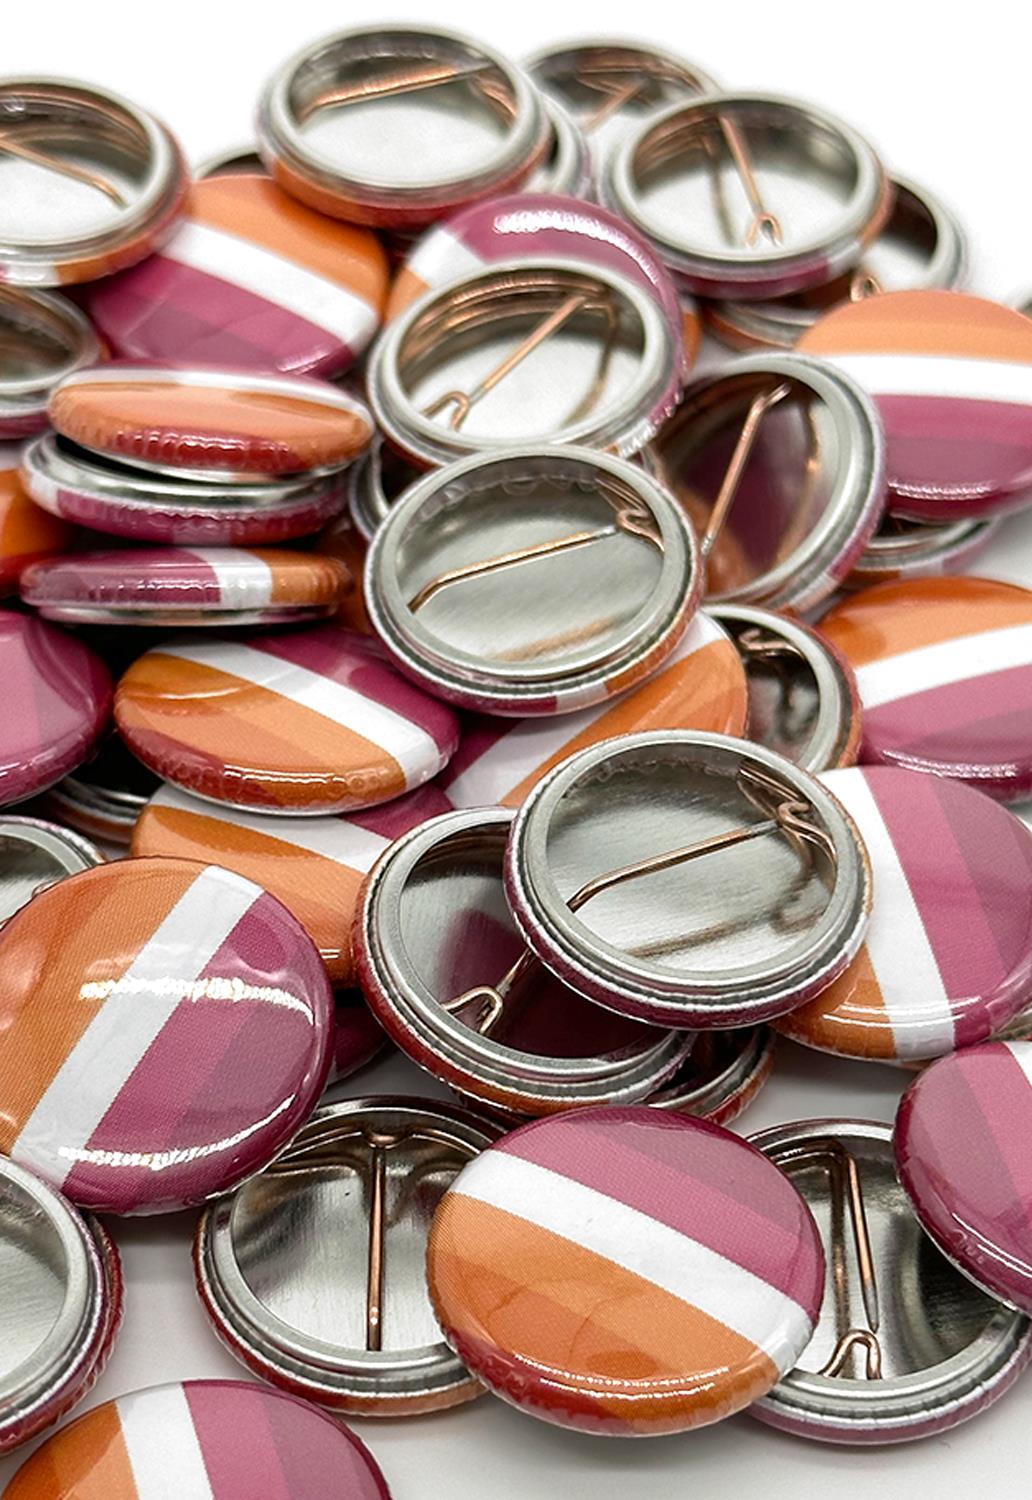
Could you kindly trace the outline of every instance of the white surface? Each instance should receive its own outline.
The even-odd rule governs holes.
[[[972,238],[971,288],[1007,301],[1032,284],[1032,212],[1028,197],[1028,73],[1032,26],[1027,7],[990,1],[973,7],[932,9],[871,0],[859,10],[802,0],[786,6],[772,0],[631,10],[606,0],[570,0],[561,8],[529,0],[505,7],[406,0],[398,16],[465,28],[518,55],[556,38],[594,32],[650,35],[692,58],[727,84],[803,95],[836,111],[867,133],[892,166],[938,192],[963,217]],[[686,1437],[624,1444],[569,1434],[523,1417],[489,1397],[447,1414],[405,1422],[355,1424],[382,1464],[395,1500],[529,1500],[557,1495],[566,1500],[704,1500],[758,1493],[768,1500],[837,1493],[870,1500],[961,1499],[990,1486],[999,1496],[1027,1491],[1032,1375],[1000,1404],[977,1420],[941,1438],[885,1451],[831,1448],[773,1433],[743,1417]],[[119,89],[165,116],[194,160],[247,139],[253,102],[262,80],[281,59],[315,35],[385,13],[380,6],[350,7],[318,0],[255,7],[183,0],[168,8],[114,0],[89,7],[58,0],[41,7],[10,1],[3,8],[2,71],[79,75]],[[127,1320],[114,1357],[88,1405],[163,1380],[243,1374],[211,1333],[192,1292],[189,1256],[192,1215],[159,1221],[128,1221],[115,1227],[128,1275]],[[890,1119],[906,1076],[892,1068],[827,1060],[785,1044],[773,1082],[741,1122],[747,1132],[793,1118],[838,1114]],[[979,569],[1032,585],[1032,516],[1008,525]],[[349,1085],[353,1092],[440,1092],[408,1064],[392,1060]],[[17,1456],[0,1463],[0,1484],[17,1468]],[[682,19],[663,28],[663,13]]]

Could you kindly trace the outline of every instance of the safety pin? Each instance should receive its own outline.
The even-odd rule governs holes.
[[[877,295],[884,292],[884,287],[875,275],[861,267],[851,276],[849,291],[850,301],[861,301],[872,295]]]
[[[376,99],[387,98],[410,92],[418,92],[451,83],[479,77],[495,69],[496,65],[486,59],[463,66],[445,63],[429,63],[423,67],[386,74],[325,91],[306,102],[300,117],[303,122],[320,109],[366,102]]]
[[[128,208],[128,202],[115,185],[100,175],[83,168],[56,158],[21,141],[13,139],[11,131],[0,131],[0,152],[23,159],[52,172],[91,187],[105,195],[120,208]]]
[[[718,114],[717,119],[753,215],[746,229],[745,244],[750,247],[754,245],[764,231],[775,245],[780,245],[784,240],[779,218],[769,210],[764,202],[759,188],[746,142],[736,122],[723,114]]]
[[[833,843],[826,831],[807,818],[813,811],[812,805],[768,772],[742,768],[737,777],[739,789],[756,808],[769,814],[763,821],[736,829],[623,866],[594,878],[573,894],[565,904],[574,914],[598,895],[637,878],[661,872],[776,832],[783,833],[804,862],[808,861],[810,844],[820,849],[834,864],[837,858]],[[526,947],[497,985],[479,985],[444,1003],[442,1008],[452,1014],[479,1000],[481,1008],[473,1029],[488,1036],[501,1017],[513,989],[539,962],[537,956]]]
[[[818,1166],[826,1168],[831,1192],[832,1228],[832,1275],[835,1289],[837,1341],[830,1357],[818,1374],[829,1377],[840,1375],[851,1353],[861,1347],[865,1352],[865,1377],[871,1381],[882,1377],[882,1352],[878,1337],[880,1326],[880,1305],[869,1229],[857,1161],[842,1143],[829,1136],[776,1148],[771,1154],[779,1166]],[[852,1322],[845,1255],[844,1212],[848,1204],[854,1246],[867,1327],[849,1326]]]
[[[616,518],[610,525],[593,531],[583,531],[518,549],[443,572],[425,583],[408,601],[408,607],[414,614],[439,593],[457,583],[508,569],[538,558],[552,556],[587,546],[622,533],[643,538],[663,551],[663,541],[650,511],[640,502],[633,499],[615,498],[603,489],[604,498],[616,507]]]
[[[700,549],[703,562],[707,559],[721,531],[739,487],[762,420],[770,411],[790,394],[793,385],[786,381],[754,398],[748,410],[700,541]]]
[[[588,394],[568,420],[575,420],[586,413],[597,402],[613,350],[618,323],[615,311],[609,298],[585,290],[572,293],[555,309],[507,356],[468,393],[456,390],[444,393],[424,409],[422,415],[433,418],[450,405],[456,407],[448,425],[454,431],[458,430],[474,406],[495,388],[544,342],[560,329],[576,314],[583,311],[599,311],[606,317],[607,334],[598,372]]]

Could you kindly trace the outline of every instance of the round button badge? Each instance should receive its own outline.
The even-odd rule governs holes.
[[[824,1260],[815,1224],[795,1187],[753,1147],[716,1125],[647,1108],[581,1110],[524,1126],[502,1138],[464,1168],[443,1198],[432,1226],[428,1255],[429,1288],[445,1337],[464,1361],[494,1392],[531,1415],[564,1426],[610,1435],[641,1436],[681,1431],[723,1419],[758,1399],[792,1367],[809,1341],[823,1297]]]
[[[181,859],[120,860],[67,878],[39,894],[0,931],[0,960],[6,977],[0,1007],[0,1149],[82,1206],[119,1213],[166,1212],[224,1192],[268,1162],[308,1114],[325,1083],[333,1042],[333,999],[319,954],[294,917],[256,884],[219,868]]]
[[[14,590],[24,568],[34,561],[66,550],[72,542],[73,529],[66,521],[45,511],[29,497],[19,474],[22,451],[21,444],[0,442],[0,595]]]

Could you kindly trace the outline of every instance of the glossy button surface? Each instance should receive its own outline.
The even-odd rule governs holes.
[[[6,708],[0,724],[0,805],[19,801],[45,789],[87,759],[94,749],[107,722],[111,705],[111,683],[108,671],[94,652],[74,637],[36,618],[0,609],[0,676]]]
[[[21,597],[47,618],[69,623],[206,624],[270,624],[331,614],[352,583],[344,565],[332,559],[286,550],[161,548],[82,553],[58,558],[33,566],[22,579]]]
[[[876,401],[886,432],[888,481],[893,509],[914,517],[945,518],[988,513],[1027,502],[1032,492],[1032,321],[1015,310],[960,292],[928,290],[882,294],[846,304],[821,319],[797,344],[800,351],[831,361],[850,374]]]
[[[20,444],[0,442],[0,594],[9,592],[16,586],[22,570],[33,561],[60,552],[69,546],[74,532],[68,523],[37,506],[29,497],[19,475],[22,448]]]
[[[504,1137],[463,1170],[441,1202],[431,1232],[427,1272],[437,1315],[452,1347],[492,1390],[528,1413],[563,1426],[616,1435],[650,1435],[685,1430],[727,1417],[765,1393],[794,1364],[810,1338],[823,1291],[824,1261],[814,1222],[794,1186],[753,1148],[718,1126],[645,1108],[584,1110],[532,1123]]]
[[[440,779],[453,806],[462,808],[490,805],[518,806],[532,787],[553,767],[576,751],[623,733],[668,729],[696,729],[731,735],[743,734],[748,714],[748,695],[745,671],[740,658],[725,631],[704,613],[697,613],[671,657],[646,682],[611,701],[573,714],[516,721],[483,715],[466,717],[460,747]]]
[[[116,355],[140,360],[200,361],[287,373],[337,374],[349,367],[370,341],[379,324],[387,285],[387,261],[382,247],[370,231],[330,220],[292,199],[267,178],[257,174],[220,175],[193,185],[173,237],[142,264],[90,288],[86,300],[92,319]]]
[[[366,445],[372,432],[371,418],[361,403],[327,382],[301,377],[272,376],[232,370],[149,367],[115,363],[67,377],[50,396],[50,420],[63,437],[110,457],[172,471],[230,471],[249,474],[289,473],[345,465]]]
[[[875,586],[846,600],[821,620],[820,629],[854,669],[863,713],[860,763],[879,762],[961,779],[1004,801],[1032,794],[1032,590],[974,577],[917,579]]]
[[[951,1261],[993,1296],[1032,1315],[1032,1160],[1028,1148],[1032,1117],[1032,1043],[1025,1041],[997,1042],[965,1050],[938,1062],[913,1083],[901,1102],[893,1140],[901,1179],[925,1230]]]
[[[174,1495],[177,1500],[257,1500],[257,1496],[294,1500],[391,1500],[380,1469],[359,1439],[341,1424],[298,1399],[245,1382],[207,1380],[168,1384],[134,1392],[98,1406],[54,1435],[26,1461],[4,1492],[4,1500],[158,1500]]]
[[[852,1056],[912,1061],[931,1058],[986,1039],[1015,1014],[1032,991],[1032,835],[1014,815],[971,788],[947,779],[920,777],[891,767],[861,767],[830,772],[820,779],[837,796],[856,823],[871,860],[874,893],[871,923],[862,949],[846,972],[812,1002],[776,1022],[777,1029],[808,1045]]]
[[[168,784],[159,789],[141,813],[132,835],[132,853],[143,856],[166,855],[218,864],[260,884],[292,911],[319,949],[333,983],[342,984],[352,979],[351,928],[361,883],[368,870],[392,840],[428,818],[449,809],[446,796],[431,784],[370,810],[331,818],[271,818],[196,799]]]
[[[160,776],[193,793],[254,811],[293,813],[334,813],[384,803],[433,778],[457,747],[458,725],[452,712],[407,682],[384,661],[380,648],[367,638],[330,624],[301,632],[266,634],[245,642],[225,639],[173,642],[144,654],[123,677],[116,697],[116,719],[128,746]]]
[[[168,1211],[224,1191],[266,1163],[305,1118],[323,1086],[333,1044],[330,988],[315,948],[286,908],[252,882],[219,868],[179,859],[120,860],[69,878],[37,895],[0,932],[0,961],[5,975],[0,1016],[0,1148],[82,1205],[121,1213]]]

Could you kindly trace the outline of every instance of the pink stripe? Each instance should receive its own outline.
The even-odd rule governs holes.
[[[388,1038],[359,991],[338,993],[335,1006],[333,1059],[329,1081],[345,1078],[364,1066],[388,1044]]]
[[[1032,493],[1032,408],[1021,404],[961,398],[883,395],[876,398],[888,439],[887,458],[889,481],[894,494],[908,514],[936,517],[953,516],[961,505],[965,514],[975,515],[1025,503]]]
[[[265,1410],[292,1500],[391,1500],[383,1477],[363,1444],[342,1422],[334,1420],[304,1402],[281,1398]],[[250,1492],[242,1492],[232,1500],[250,1500]],[[267,1500],[262,1490],[260,1500]]]
[[[495,1148],[520,1157],[616,1199],[714,1250],[796,1300],[813,1319],[823,1295],[823,1258],[815,1226],[798,1194],[759,1151],[708,1122],[664,1116],[652,1111],[608,1109],[578,1112],[572,1128],[557,1128],[557,1120],[531,1124],[503,1138]]]
[[[962,1067],[964,1080],[989,1127],[998,1160],[1006,1171],[1011,1189],[990,1216],[1015,1235],[1015,1248],[1025,1255],[1027,1265],[1032,1261],[1032,1153],[1028,1148],[1032,1129],[1032,1086],[1008,1048],[1002,1044],[992,1044],[992,1053],[984,1053],[976,1065]],[[979,1201],[988,1211],[990,1204],[987,1175],[993,1160],[982,1156],[980,1169],[970,1181]],[[958,1134],[954,1115],[950,1135]]]
[[[123,273],[97,284],[85,300],[94,322],[119,357],[176,362],[192,362],[290,374],[306,373],[329,377],[339,373],[353,362],[353,351],[334,334],[270,300],[225,280],[158,254]]]
[[[2,688],[6,713],[0,732],[0,804],[10,803],[45,789],[80,764],[89,756],[109,718],[113,688],[109,673],[100,659],[77,639],[36,618],[0,610],[0,650],[3,660]]]
[[[269,1407],[281,1398],[242,1382],[185,1382],[183,1388],[208,1475],[214,1500],[240,1500],[260,1493],[262,1500],[298,1500],[298,1493],[290,1486],[281,1459],[278,1443],[269,1423]]]
[[[386,707],[420,728],[433,740],[442,756],[449,757],[458,742],[458,723],[452,711],[400,676],[385,660],[381,648],[370,638],[334,624],[303,631],[260,636],[251,643],[256,649],[325,677]]]
[[[429,783],[384,804],[345,815],[345,821],[391,841],[434,817],[451,810],[451,803],[437,785]]]
[[[22,596],[34,606],[49,603],[88,603],[132,600],[136,602],[160,601],[168,589],[178,602],[218,603],[221,596],[217,574],[211,564],[187,550],[171,547],[156,551],[152,549],[130,549],[74,555],[37,564],[23,577]]]
[[[301,940],[300,929],[273,897],[262,893],[229,935],[199,977],[241,982],[244,986],[280,987],[307,1005],[307,1015],[253,996],[242,1000],[185,1001],[180,1004],[128,1079],[87,1144],[92,1151],[143,1152],[179,1149],[196,1154],[162,1169],[163,1203],[196,1203],[263,1165],[300,1123],[323,1086],[333,1046],[332,997],[324,969],[313,946]],[[118,1212],[155,1202],[154,1172],[149,1166],[123,1166],[117,1172]],[[111,1202],[112,1169],[83,1163],[68,1176],[65,1190],[74,1198],[78,1189]],[[268,1122],[226,1147],[218,1145],[263,1120]]]

